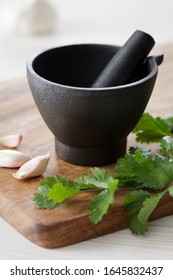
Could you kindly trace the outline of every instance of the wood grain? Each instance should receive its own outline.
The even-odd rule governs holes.
[[[120,190],[116,196],[116,201],[102,221],[96,225],[90,222],[87,212],[88,201],[93,195],[93,193],[87,193],[78,195],[61,204],[53,210],[42,210],[35,208],[32,200],[33,194],[37,189],[39,180],[43,177],[19,181],[12,177],[12,173],[15,169],[0,168],[0,216],[27,238],[36,244],[43,247],[52,248],[64,246],[105,234],[126,228],[128,226],[127,219],[127,214],[123,209],[122,205],[124,197],[128,191]],[[57,157],[54,150],[54,137],[44,123],[34,103],[26,79],[0,84],[0,135],[12,134],[20,131],[24,136],[22,144],[17,149],[32,157],[50,152],[51,156],[50,162],[44,176],[60,174],[72,178],[80,175],[85,172],[90,172],[90,168],[77,166],[65,162]],[[154,115],[163,115],[173,113],[173,84],[172,80],[173,54],[173,50],[172,46],[159,48],[165,55],[165,60],[163,65],[159,66],[159,73],[156,85],[149,103],[146,110],[150,112]],[[151,219],[159,218],[173,213],[173,201],[166,195],[161,201],[158,207],[151,216]],[[128,141],[128,146],[134,145],[134,136],[130,135]],[[113,170],[114,165],[104,167]],[[0,149],[5,149],[1,145]]]

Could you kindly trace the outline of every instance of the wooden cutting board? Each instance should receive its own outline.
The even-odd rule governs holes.
[[[51,158],[47,169],[43,177],[22,181],[16,180],[12,175],[15,169],[0,168],[0,216],[31,241],[40,246],[51,248],[64,246],[92,238],[126,228],[128,226],[127,219],[127,215],[122,206],[124,198],[128,191],[121,190],[116,195],[116,201],[102,221],[96,225],[90,222],[87,213],[88,200],[93,196],[92,192],[78,195],[61,204],[52,210],[42,210],[35,208],[32,198],[37,189],[39,181],[44,177],[59,174],[72,178],[80,175],[85,172],[90,172],[90,168],[77,166],[66,162],[56,157],[54,149],[54,137],[44,123],[36,107],[25,79],[16,81],[4,83],[0,85],[0,135],[5,135],[19,132],[23,134],[23,141],[17,149],[32,157],[50,152]],[[173,46],[160,48],[165,55],[165,60],[163,65],[159,66],[159,74],[156,85],[146,111],[158,116],[164,115],[168,113],[173,113]],[[160,203],[158,207],[151,216],[151,220],[168,215],[173,214],[173,201],[166,195]],[[128,146],[134,145],[134,136],[130,135],[128,141]],[[110,170],[114,169],[114,164],[104,167]],[[5,149],[1,145],[0,149]]]

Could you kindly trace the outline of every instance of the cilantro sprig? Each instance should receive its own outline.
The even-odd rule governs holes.
[[[91,170],[91,174],[84,174],[72,180],[67,179],[62,176],[48,177],[40,181],[37,193],[35,193],[33,199],[36,207],[44,209],[51,209],[55,207],[59,204],[73,196],[83,192],[96,190],[95,194],[88,203],[88,214],[91,221],[96,224],[102,219],[116,199],[116,192],[121,188],[127,188],[132,191],[124,198],[124,209],[129,213],[128,217],[130,231],[135,234],[145,234],[148,229],[148,222],[152,213],[157,207],[161,199],[166,193],[173,198],[173,185],[169,186],[173,179],[173,140],[172,136],[173,126],[173,117],[161,118],[154,118],[150,115],[145,113],[133,131],[136,135],[139,142],[159,142],[158,147],[155,151],[148,150],[144,150],[138,147],[131,147],[128,154],[118,160],[116,164],[114,173],[110,174],[106,169],[95,168]]]
[[[91,170],[93,174],[85,174],[79,177],[74,180],[68,180],[62,176],[48,177],[44,180],[41,181],[38,188],[38,192],[34,194],[34,198],[33,199],[35,203],[36,207],[44,209],[49,208],[47,209],[52,209],[58,204],[71,197],[87,190],[96,190],[100,193],[94,197],[90,200],[88,213],[90,218],[93,223],[98,223],[107,212],[110,206],[114,201],[114,194],[118,187],[119,180],[110,175],[108,171],[104,169],[95,168]]]
[[[173,180],[173,165],[170,161],[170,157],[165,157],[161,152],[163,148],[161,147],[165,144],[165,139],[163,138],[161,143],[160,152],[154,155],[149,153],[147,154],[141,150],[136,149],[135,152],[127,155],[123,158],[119,159],[115,168],[117,174],[117,178],[121,181],[126,183],[126,186],[128,186],[128,179],[131,186],[131,181],[133,181],[133,187],[141,188],[147,188],[157,190],[161,189],[167,184]]]

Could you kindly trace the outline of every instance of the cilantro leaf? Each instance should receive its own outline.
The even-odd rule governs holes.
[[[38,192],[34,194],[33,199],[34,202],[36,207],[42,209],[50,209],[54,208],[56,204],[51,200],[49,200],[47,196],[49,189],[53,187],[53,186],[57,181],[57,177],[53,177],[49,176],[39,182]]]
[[[109,182],[108,184],[108,188],[100,193],[96,196],[90,200],[89,205],[89,212],[90,220],[96,224],[98,223],[107,212],[109,208],[110,204],[112,204],[114,201],[114,194],[117,189],[119,180],[116,179],[114,180]]]
[[[101,169],[96,167],[93,169],[91,169],[93,174],[98,181],[101,182],[108,182],[110,179],[110,173],[105,169]]]
[[[46,185],[44,186],[39,186],[38,188],[38,192],[34,194],[33,199],[34,202],[36,207],[42,209],[50,209],[54,208],[56,204],[51,200],[48,199],[47,195],[49,188],[50,187]]]
[[[136,140],[141,143],[145,143],[158,142],[165,136],[170,136],[172,135],[168,127],[163,119],[159,117],[154,118],[148,113],[144,113],[134,129],[133,129],[132,133],[135,133],[136,135]]]
[[[40,187],[44,187],[51,188],[57,181],[57,177],[56,176],[54,177],[49,176],[47,177],[43,180],[40,181],[39,184]]]
[[[138,218],[141,223],[146,224],[148,223],[148,219],[151,214],[158,204],[160,200],[163,196],[165,193],[165,191],[155,195],[151,195],[150,197],[145,199],[143,203],[143,205],[140,211],[139,210]]]
[[[148,221],[149,217],[153,211],[157,206],[161,198],[162,198],[166,191],[161,192],[158,194],[152,194],[146,191],[140,190],[139,191],[135,191],[133,192],[125,198],[124,205],[125,209],[129,211],[130,215],[128,220],[129,222],[129,227],[133,234],[144,234],[148,229]]]
[[[146,223],[142,223],[138,218],[138,213],[135,214],[129,217],[128,221],[129,225],[129,228],[133,234],[139,235],[143,235],[147,232],[148,228],[148,224]]]
[[[55,203],[60,203],[66,199],[70,197],[79,193],[80,193],[80,190],[77,188],[72,188],[71,186],[65,185],[64,185],[60,182],[55,184],[54,184],[52,188],[49,189],[47,194],[48,200],[52,200]]]
[[[162,158],[157,155],[154,158],[150,157],[145,158],[145,159],[140,166],[140,167],[137,168],[136,173],[136,180],[143,185],[143,187],[151,188],[156,189],[161,189],[168,183],[173,180],[173,164],[170,164],[169,159],[165,158]]]
[[[116,171],[118,177],[121,176],[122,178],[125,177],[127,178],[136,180],[136,166],[138,166],[143,158],[143,156],[141,152],[137,150],[136,150],[134,154],[126,154],[124,157],[117,160],[117,163],[115,167],[115,171]]]
[[[38,192],[34,194],[33,200],[36,206],[37,207],[43,209],[47,209],[45,208],[51,209],[55,207],[57,203],[59,203],[70,196],[75,194],[78,192],[76,184],[72,181],[67,179],[62,176],[57,176],[53,177],[49,176],[39,182]]]
[[[66,179],[65,177],[61,176],[57,176],[52,178],[52,181],[50,181],[50,178],[47,178],[45,182],[49,181],[49,188],[47,192],[47,196],[48,200],[53,201],[56,205],[56,203],[60,203],[71,196],[72,196],[80,192],[80,190],[78,186],[74,181]],[[43,181],[42,184],[44,183]]]
[[[173,157],[173,138],[169,136],[166,136],[162,138],[160,142],[160,153],[164,155],[165,156],[169,157]]]
[[[134,154],[129,154],[122,158],[118,160],[115,169],[117,173],[117,178],[120,178],[120,183],[129,179],[129,182],[134,181],[134,186],[138,186],[145,187],[155,189],[162,189],[165,185],[173,180],[173,164],[171,164],[169,158],[160,157],[157,153],[155,156],[151,156],[143,154],[141,150],[136,150]]]
[[[96,188],[101,189],[107,189],[108,187],[108,185],[107,185],[109,181],[113,180],[112,176],[110,174],[106,169],[94,168],[95,169],[91,169],[92,173],[93,174],[84,174],[76,179],[75,182],[79,184],[80,185],[80,189]]]
[[[165,124],[171,133],[173,130],[173,115],[169,115],[171,116],[167,116],[162,118]]]
[[[143,203],[144,203],[145,199],[149,198],[152,195],[148,192],[143,190],[139,190],[137,191],[133,191],[131,194],[127,195],[124,201],[124,207],[129,213],[128,224],[129,222],[129,229],[135,234],[142,234],[142,235],[147,231],[147,227],[146,223],[142,223],[138,218],[138,216],[139,212],[142,207]]]
[[[141,190],[137,190],[130,193],[130,194],[126,196],[124,202],[124,206],[125,210],[127,210],[130,212],[128,213],[134,214],[139,211],[142,206],[143,203],[145,199],[150,197],[152,195],[147,191]]]

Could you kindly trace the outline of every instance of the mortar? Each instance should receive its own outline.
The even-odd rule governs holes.
[[[115,162],[118,158],[123,156],[126,152],[127,137],[139,120],[145,109],[150,98],[156,79],[158,71],[158,66],[162,61],[163,57],[148,57],[140,68],[136,76],[131,83],[119,86],[115,86],[103,88],[90,88],[94,81],[104,67],[110,60],[119,48],[118,46],[99,44],[78,44],[57,47],[43,51],[31,56],[27,62],[27,76],[29,85],[34,99],[43,119],[55,137],[55,147],[57,155],[64,160],[78,165],[97,166],[109,164]]]

